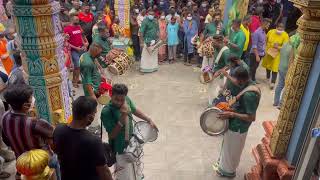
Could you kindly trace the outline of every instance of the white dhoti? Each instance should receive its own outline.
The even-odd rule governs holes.
[[[147,73],[154,72],[158,70],[158,49],[156,49],[151,53],[148,52],[147,47],[148,46],[144,45],[141,57],[140,70],[142,72]]]
[[[218,77],[214,79],[210,82],[208,84],[208,100],[209,106],[211,106],[213,101],[219,94],[221,90],[223,90],[225,79],[226,78],[222,78],[218,76]]]
[[[219,161],[219,166],[218,170],[224,175],[229,176],[234,176],[236,172],[236,170],[240,162],[240,158],[245,144],[247,133],[248,132],[244,133],[234,132],[230,130],[228,130],[224,135]]]
[[[115,180],[142,180],[143,178],[142,167],[141,162],[129,163],[127,160],[125,155],[116,155],[116,161],[117,161],[115,165]]]
[[[205,56],[203,58],[201,69],[201,71],[205,70],[203,69],[208,66],[212,68],[213,66],[214,61],[214,57],[211,57],[209,58]]]

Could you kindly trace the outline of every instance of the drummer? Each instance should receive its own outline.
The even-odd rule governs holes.
[[[208,91],[209,95],[208,93],[209,106],[211,106],[214,98],[218,97],[218,91],[224,86],[223,79],[220,77],[221,71],[219,71],[229,66],[229,59],[230,53],[229,48],[224,45],[223,40],[223,36],[221,35],[215,35],[212,37],[213,41],[213,45],[215,50],[214,57],[214,64],[212,72],[214,80],[209,83]]]
[[[238,101],[240,105],[235,107],[234,111],[226,111],[218,115],[221,120],[229,120],[229,126],[227,131],[224,135],[223,143],[219,159],[219,162],[214,163],[213,168],[219,176],[228,177],[236,177],[236,170],[239,164],[241,155],[244,147],[248,130],[252,122],[254,122],[256,118],[256,111],[258,107],[260,99],[260,95],[257,93],[252,91],[248,91],[243,94]],[[235,83],[241,88],[240,91],[241,91],[250,85],[253,85],[252,81],[250,80],[248,70],[241,66],[236,69],[234,73]]]
[[[99,95],[99,87],[101,83],[101,73],[98,72],[101,71],[101,67],[96,58],[100,56],[102,49],[101,45],[96,43],[92,43],[89,48],[89,51],[81,55],[80,60],[80,70],[82,81],[84,93],[85,96],[90,96],[96,100]]]
[[[127,146],[127,141],[131,138],[133,131],[133,118],[132,114],[141,119],[145,121],[150,123],[153,127],[157,128],[153,121],[148,117],[140,110],[136,107],[132,100],[127,96],[128,92],[127,86],[123,84],[114,84],[112,89],[112,93],[111,100],[103,109],[101,113],[101,120],[105,129],[108,133],[109,143],[113,149],[116,154],[116,179],[125,180],[142,179],[143,176],[140,168],[134,163],[128,163],[125,158],[124,154],[124,150]],[[128,134],[126,134],[126,127],[128,127]],[[136,178],[135,175],[136,174],[141,177]],[[128,135],[128,137],[125,136]]]
[[[105,58],[108,53],[111,49],[111,44],[108,38],[109,38],[109,30],[106,25],[103,21],[102,21],[97,24],[98,34],[93,37],[93,42],[97,43],[98,44],[102,47],[102,50],[99,59],[98,57],[98,62],[99,62],[102,68],[106,68],[108,64],[109,63],[105,61]]]

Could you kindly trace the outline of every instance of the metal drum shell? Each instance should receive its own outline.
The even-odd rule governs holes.
[[[201,114],[200,119],[200,126],[203,131],[207,134],[211,136],[216,136],[223,135],[228,129],[229,125],[229,121],[227,120],[220,120],[225,122],[225,124],[224,128],[217,132],[210,132],[206,126],[206,121],[211,119],[207,119],[207,115],[212,111],[214,111],[223,112],[223,111],[216,107],[212,107],[207,109]]]

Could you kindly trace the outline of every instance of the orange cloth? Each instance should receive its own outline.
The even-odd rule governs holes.
[[[106,15],[104,19],[106,24],[109,29],[111,28],[112,22],[110,15]]]
[[[7,50],[7,40],[3,38],[1,39],[0,40],[0,57],[2,57],[4,55],[8,55],[8,57],[4,59],[1,58],[2,63],[5,70],[6,70],[7,74],[11,74],[10,73],[14,65],[13,61],[10,58],[9,54]]]

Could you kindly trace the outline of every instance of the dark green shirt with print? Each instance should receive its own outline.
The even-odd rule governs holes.
[[[243,49],[246,41],[246,38],[244,32],[241,30],[240,30],[236,32],[232,32],[231,30],[229,37],[230,42],[237,45],[239,47],[237,48],[233,48],[230,46],[229,45],[230,53],[231,53],[235,55],[240,58],[241,57],[243,53]]]
[[[235,110],[236,113],[253,115],[256,114],[256,111],[258,107],[260,99],[260,95],[255,92],[249,91],[243,94],[238,101],[239,103]],[[229,130],[233,131],[234,132],[246,133],[248,130],[251,124],[251,122],[244,121],[238,118],[231,118],[233,119],[229,119]],[[252,84],[254,83],[249,83]]]
[[[107,40],[102,40],[101,36],[98,34],[93,37],[93,42],[94,42],[102,46],[102,49],[101,56],[104,57],[108,54],[111,49],[110,42]],[[102,68],[106,68],[107,66],[107,64],[103,61],[100,60],[100,58],[98,58],[98,61],[102,67]]]
[[[217,71],[223,68],[227,65],[229,65],[229,62],[230,50],[228,49],[224,51],[221,56],[218,62],[215,61],[214,64],[213,71]],[[216,59],[221,49],[215,49],[215,52],[218,52],[214,54],[214,59]]]
[[[213,36],[217,34],[217,26],[215,26],[217,25],[213,22],[206,24],[205,28],[203,32],[203,34],[205,38]],[[222,27],[222,29],[218,34],[221,35],[225,35],[225,31]]]
[[[120,108],[114,106],[111,102],[105,106],[104,107],[101,113],[101,120],[104,127],[108,133],[109,134],[110,134],[117,124],[120,118]],[[126,149],[125,134],[125,127],[122,127],[122,128],[118,135],[113,139],[109,139],[109,143],[112,147],[115,153],[123,154],[125,147]],[[126,97],[126,102],[128,106],[130,112],[128,116],[129,118],[129,139],[131,138],[133,131],[133,118],[132,113],[136,112],[136,108],[134,104],[129,97]]]
[[[149,18],[145,18],[142,23],[140,28],[140,32],[142,35],[144,42],[148,44],[149,43],[153,40],[157,40],[156,41],[159,39],[158,35],[159,31],[159,27],[158,23],[156,19],[150,20]]]
[[[80,70],[82,81],[84,92],[85,96],[90,96],[89,92],[88,91],[86,85],[92,85],[94,91],[97,92],[99,88],[101,81],[101,76],[95,63],[94,62],[94,58],[91,57],[88,51],[87,53],[82,54],[80,58]]]

